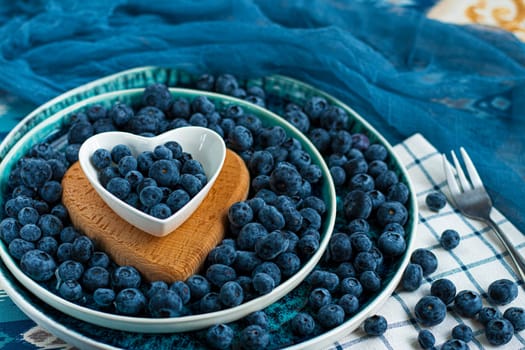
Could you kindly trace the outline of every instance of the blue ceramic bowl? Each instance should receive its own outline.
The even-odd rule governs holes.
[[[291,102],[302,106],[311,96],[322,96],[331,104],[339,106],[347,112],[351,120],[348,130],[353,133],[358,132],[366,134],[372,142],[379,143],[385,146],[389,153],[388,160],[390,167],[409,188],[411,192],[408,205],[409,219],[405,226],[407,245],[407,250],[397,261],[384,281],[383,289],[373,297],[352,317],[336,328],[320,333],[309,339],[297,341],[290,333],[286,323],[300,311],[307,301],[308,287],[302,284],[264,310],[269,318],[274,339],[278,339],[278,346],[296,349],[306,349],[327,347],[357,328],[365,318],[377,312],[398,285],[414,247],[415,235],[418,213],[415,192],[406,171],[390,145],[366,120],[345,104],[320,90],[296,80],[282,76],[271,76],[243,81],[248,86],[260,86],[264,88],[269,100],[275,101],[266,108],[278,114],[282,114],[286,103]],[[156,335],[137,332],[121,332],[79,321],[49,306],[31,293],[6,269],[4,264],[0,261],[0,281],[11,298],[29,317],[69,343],[82,348],[112,349],[119,348],[155,349],[162,345],[169,346],[176,343],[180,349],[207,349],[202,332],[188,332]],[[48,118],[56,112],[84,99],[101,93],[132,88],[142,88],[153,83],[163,83],[169,86],[192,87],[197,78],[182,70],[158,67],[142,67],[129,70],[100,79],[67,92],[39,107],[20,122],[0,145],[0,160],[4,158],[16,142],[22,138],[28,131]],[[242,329],[242,323],[234,322],[230,325],[236,330]]]

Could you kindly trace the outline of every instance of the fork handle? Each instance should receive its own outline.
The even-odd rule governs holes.
[[[510,241],[507,236],[491,218],[488,218],[486,221],[496,234],[507,250],[509,254],[515,265],[519,275],[524,283],[525,281],[525,260],[524,256],[520,253]],[[522,287],[525,288],[525,282]]]

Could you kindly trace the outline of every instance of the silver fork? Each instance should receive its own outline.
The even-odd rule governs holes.
[[[470,181],[465,175],[454,151],[451,151],[452,158],[454,163],[457,180],[452,167],[448,162],[446,157],[443,153],[443,162],[452,201],[462,214],[470,218],[483,221],[491,227],[508,252],[515,265],[521,279],[525,282],[525,260],[524,256],[520,254],[510,241],[508,237],[491,218],[490,213],[493,207],[492,202],[485,188],[473,163],[464,148],[461,146],[460,151],[467,170]],[[523,287],[525,290],[525,283]]]

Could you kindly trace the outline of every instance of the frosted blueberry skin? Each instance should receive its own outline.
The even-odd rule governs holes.
[[[383,316],[379,315],[375,315],[366,319],[364,322],[363,328],[366,334],[373,336],[379,336],[383,334],[384,334],[387,329],[388,325],[386,320]]]
[[[425,202],[430,210],[437,212],[446,206],[446,200],[447,202],[445,195],[440,191],[433,191],[428,194],[425,198]]]
[[[488,322],[485,327],[485,332],[486,338],[490,344],[498,346],[506,344],[512,339],[514,332],[514,328],[511,322],[503,317],[499,319],[493,319]]]
[[[521,307],[510,307],[503,312],[503,317],[511,322],[514,328],[515,332],[520,332],[525,329],[525,309]]]
[[[449,339],[442,345],[441,350],[469,350],[467,343],[462,340],[458,339]]]
[[[415,316],[416,320],[424,326],[429,327],[437,325],[441,323],[445,319],[447,310],[445,304],[439,298],[432,296],[425,296],[419,300],[415,306],[414,311]]]
[[[410,257],[410,262],[417,264],[421,266],[423,270],[423,275],[426,276],[436,271],[438,266],[438,262],[437,258],[434,253],[427,249],[422,248],[418,248],[412,252],[411,259]]]
[[[448,229],[444,231],[443,231],[440,237],[440,243],[444,250],[451,250],[455,248],[459,245],[461,239],[458,232],[456,230]]]
[[[406,268],[402,278],[401,284],[404,290],[410,291],[414,291],[418,289],[422,282],[423,274],[421,266],[413,263],[409,263]]]
[[[487,292],[489,301],[496,305],[505,305],[511,303],[517,297],[518,293],[518,288],[516,283],[507,279],[500,279],[491,283],[488,288]]]
[[[206,335],[205,337],[207,344],[211,347],[215,349],[228,349],[232,343],[234,335],[233,331],[228,325],[222,324],[218,324],[211,327],[206,331]]]
[[[444,279],[439,279],[433,282],[431,286],[431,290],[430,291],[431,295],[438,297],[440,299],[447,305],[451,304],[453,302],[456,295],[456,288],[455,284],[451,281],[447,279],[443,278]]]
[[[465,290],[458,292],[454,299],[454,309],[458,314],[462,316],[471,318],[476,316],[478,312],[483,308],[482,303],[481,296],[477,293],[473,291],[468,290]]]
[[[422,349],[432,349],[435,343],[435,338],[433,334],[430,330],[424,329],[419,332],[418,337],[418,342]]]
[[[470,342],[473,338],[473,330],[468,325],[464,324],[459,324],[452,329],[452,337],[455,339],[459,339],[465,342],[466,343]]]

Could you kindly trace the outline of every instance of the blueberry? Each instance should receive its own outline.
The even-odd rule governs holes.
[[[107,166],[109,167],[104,168],[98,172],[98,178],[100,182],[103,187],[106,187],[108,183],[110,180],[119,176],[119,173],[117,168],[112,166]]]
[[[82,287],[78,281],[74,280],[67,280],[60,284],[59,291],[58,291],[60,296],[67,300],[74,301],[81,299],[83,295]]]
[[[63,204],[59,203],[58,203],[51,209],[50,214],[56,217],[63,222],[67,222],[69,219],[69,214],[67,209]]]
[[[364,330],[367,335],[375,336],[379,336],[385,333],[386,330],[388,325],[386,320],[383,316],[379,315],[374,315],[365,319],[363,327]]]
[[[243,294],[243,290],[239,283],[235,281],[229,281],[220,286],[219,298],[222,304],[227,307],[233,307],[239,305],[243,302],[244,295]]]
[[[111,120],[115,126],[120,127],[124,126],[133,118],[134,114],[133,109],[124,103],[118,102],[112,106],[108,113],[108,117],[112,119]]]
[[[500,311],[492,307],[483,307],[478,313],[477,318],[480,323],[484,325],[486,325],[490,320],[502,318],[503,316]]]
[[[468,290],[464,290],[457,293],[454,300],[454,308],[456,312],[460,315],[464,317],[474,317],[482,308],[482,303],[481,296],[477,293],[473,291]]]
[[[140,191],[139,195],[139,199],[142,204],[146,207],[152,207],[160,203],[163,197],[163,194],[162,189],[156,186],[146,186]]]
[[[20,224],[19,223],[16,219],[12,218],[4,218],[0,223],[0,237],[5,243],[9,244],[14,239],[18,237],[19,237]]]
[[[66,146],[65,151],[65,156],[67,161],[71,164],[76,163],[74,162],[78,161],[78,156],[81,144],[76,143],[78,144],[70,144]]]
[[[269,231],[280,230],[284,228],[286,223],[284,218],[281,212],[275,207],[271,205],[267,205],[260,209],[257,215],[258,221]]]
[[[170,106],[172,102],[172,97],[170,92],[166,85],[158,83],[147,86],[143,93],[142,100],[144,105],[149,106],[153,106],[158,108],[162,110],[167,110]]]
[[[206,116],[201,113],[195,113],[188,119],[189,124],[193,126],[208,127],[208,121],[206,117]]]
[[[235,260],[232,265],[236,271],[240,272],[244,272],[251,273],[255,267],[261,264],[262,260],[258,257],[256,253],[251,251],[238,250],[236,256]]]
[[[404,204],[408,201],[410,193],[408,187],[404,183],[400,182],[398,182],[389,187],[386,194],[386,200],[391,201],[396,201],[401,203]]]
[[[387,170],[380,174],[375,178],[375,187],[384,193],[386,193],[390,187],[397,183],[399,181],[398,178],[397,174],[391,170]]]
[[[202,297],[199,302],[199,309],[200,313],[208,313],[218,311],[222,308],[219,297],[219,294],[215,292],[209,292]]]
[[[66,227],[62,229],[59,235],[60,235],[60,240],[64,243],[73,243],[74,240],[81,235],[73,226],[66,226]]]
[[[243,151],[247,150],[251,148],[254,142],[252,133],[249,129],[241,125],[236,125],[231,131],[228,135],[227,141],[230,148],[236,151]]]
[[[190,201],[190,196],[185,190],[181,189],[178,189],[172,192],[171,192],[167,199],[166,198],[166,203],[170,208],[173,213],[179,210],[180,209]]]
[[[319,120],[322,113],[328,106],[327,100],[322,97],[316,96],[314,96],[309,99],[306,102],[304,106],[304,110],[306,114],[311,118],[309,119],[316,122],[319,121]]]
[[[35,242],[39,240],[42,235],[41,229],[36,225],[34,224],[28,224],[23,226],[22,226],[19,233],[20,237],[21,238],[27,241],[31,242]]]
[[[178,294],[174,291],[169,289],[161,289],[156,293],[151,296],[148,302],[148,310],[152,317],[158,318],[169,317],[174,317],[179,316],[182,308],[182,301]]]
[[[125,180],[129,182],[131,189],[131,190],[135,190],[137,188],[138,184],[142,182],[144,178],[143,174],[140,172],[136,170],[132,170],[130,171],[124,175]],[[128,198],[126,198],[126,201],[128,201]],[[134,193],[133,191],[129,194]]]
[[[274,166],[274,159],[271,153],[265,150],[258,150],[253,153],[251,160],[248,165],[251,173],[255,175],[265,175],[270,174]]]
[[[231,266],[236,259],[238,253],[232,245],[222,244],[212,249],[208,255],[208,264],[215,264],[217,263]]]
[[[378,264],[376,260],[375,260],[372,252],[359,252],[355,257],[353,263],[354,267],[357,272],[371,271],[375,271],[377,267]]]
[[[111,165],[112,160],[111,157],[111,153],[106,149],[100,148],[95,151],[91,157],[91,161],[94,167],[98,170],[100,170],[107,167]]]
[[[335,186],[342,186],[346,181],[346,174],[343,168],[339,166],[334,166],[330,167],[330,173],[332,177]]]
[[[321,217],[319,213],[314,209],[310,208],[304,208],[300,210],[301,217],[302,216],[303,217],[302,222],[302,226],[303,230],[319,230],[321,227]]]
[[[470,342],[473,338],[473,330],[468,325],[464,324],[459,324],[452,329],[452,336],[454,339],[458,339],[463,341],[466,343]]]
[[[130,156],[125,156],[120,159],[118,163],[118,169],[121,176],[125,176],[128,172],[135,170],[137,170],[138,162],[137,164],[137,160],[134,156],[128,155]]]
[[[56,272],[57,276],[61,281],[74,280],[79,280],[82,276],[84,272],[84,266],[79,262],[71,260],[66,260],[59,265]]]
[[[106,118],[107,112],[106,108],[100,104],[96,104],[89,106],[86,111],[86,114],[89,120],[89,121],[94,122],[100,119]]]
[[[126,288],[138,288],[141,283],[141,276],[138,270],[131,266],[120,266],[115,269],[111,275],[111,284],[114,289],[118,290]]]
[[[341,108],[337,106],[332,105],[323,110],[320,116],[320,125],[325,129],[331,130],[335,130],[343,128],[347,126],[348,116],[346,112]]]
[[[321,270],[313,270],[307,278],[307,282],[311,284],[313,287],[317,287],[324,288],[331,292],[335,291],[339,285],[340,281],[338,275],[332,272]]]
[[[95,133],[92,125],[92,123],[80,121],[75,123],[70,127],[68,135],[68,142],[71,146],[71,144],[81,144]]]
[[[206,277],[210,283],[220,288],[225,282],[232,281],[236,279],[236,274],[235,270],[231,267],[223,264],[213,264],[208,267],[206,271]]]
[[[206,342],[211,348],[216,349],[224,350],[225,349],[229,349],[232,343],[234,335],[233,331],[228,325],[222,324],[216,324],[209,328],[206,332]]]
[[[348,131],[344,130],[339,130],[332,135],[331,146],[332,151],[335,153],[340,154],[344,154],[348,152],[352,146],[352,137],[350,133]]]
[[[488,342],[492,345],[500,346],[509,343],[511,340],[515,331],[512,324],[509,320],[503,318],[501,319],[493,319],[489,321],[485,327],[485,332]]]
[[[393,257],[398,256],[404,253],[406,249],[406,243],[404,237],[400,234],[395,232],[387,231],[380,235],[377,241],[377,246],[385,256],[391,256]]]
[[[343,166],[344,169],[348,178],[351,178],[359,174],[366,174],[368,170],[368,163],[362,158],[354,158],[356,159],[351,159],[346,162]]]
[[[269,261],[265,261],[259,265],[255,267],[256,268],[252,271],[252,275],[254,275],[260,272],[268,274],[274,281],[275,285],[279,285],[281,281],[281,272],[278,266],[273,262]]]
[[[169,206],[163,203],[159,203],[155,205],[149,210],[149,214],[154,217],[157,218],[161,219],[165,219],[171,216],[172,212]]]
[[[146,299],[142,292],[136,288],[125,288],[120,291],[116,296],[115,301],[115,307],[117,312],[124,315],[137,315],[145,308],[146,304]]]
[[[254,325],[254,324],[258,325],[262,328],[264,329],[268,329],[269,323],[268,317],[266,313],[263,311],[256,311],[247,315],[244,319],[247,325]]]
[[[319,310],[322,306],[331,304],[332,300],[332,296],[330,292],[325,288],[316,288],[311,291],[308,299],[308,303],[311,308],[315,310]]]
[[[236,241],[239,249],[244,250],[254,250],[255,244],[258,239],[267,235],[268,233],[267,229],[260,223],[253,222],[247,224],[242,227],[238,234]]]
[[[118,164],[123,157],[128,156],[132,156],[132,153],[130,149],[127,145],[121,144],[117,144],[119,145],[114,146],[110,152],[111,156],[112,159],[114,163]]]
[[[71,254],[74,260],[81,262],[87,262],[91,257],[94,251],[94,246],[92,241],[86,236],[79,236],[73,241],[72,246]]]
[[[110,276],[109,272],[105,268],[98,266],[94,266],[88,268],[84,273],[82,277],[82,283],[84,288],[88,291],[93,291],[99,288],[105,288],[109,286]]]
[[[440,237],[440,243],[442,247],[446,250],[451,250],[455,248],[459,245],[460,241],[460,237],[458,232],[452,229],[448,229],[444,231],[443,231]]]
[[[153,164],[155,160],[153,152],[149,151],[144,151],[137,156],[137,168],[140,172],[145,173],[147,173]]]
[[[518,288],[515,282],[511,281],[507,279],[500,279],[491,283],[488,288],[488,298],[491,303],[498,305],[504,305],[508,304],[513,301],[517,297],[518,293]]]
[[[316,148],[322,153],[326,152],[327,150],[330,146],[330,135],[328,131],[321,128],[313,128],[315,129],[311,129],[308,135],[309,138]]]
[[[352,147],[361,151],[365,151],[369,146],[370,142],[369,138],[365,135],[361,133],[354,133],[356,134],[352,134]]]
[[[368,194],[360,190],[352,190],[346,194],[343,203],[343,208],[345,217],[349,220],[360,218],[366,219],[371,213],[373,205],[372,204],[372,200]]]
[[[222,94],[231,95],[235,89],[239,87],[236,79],[233,75],[229,74],[221,74],[223,75],[219,75],[215,81],[215,91]]]
[[[328,329],[334,328],[340,325],[344,322],[344,318],[345,314],[344,309],[340,305],[336,304],[328,304],[322,306],[319,310],[317,314],[317,319],[319,323],[323,328]]]
[[[421,266],[423,270],[423,275],[426,276],[436,271],[438,264],[437,258],[434,253],[427,249],[423,248],[419,248],[414,250],[411,255],[410,262],[417,264]]]
[[[341,306],[344,311],[345,315],[349,315],[349,316],[354,314],[358,311],[360,306],[358,297],[354,295],[350,294],[344,294],[338,301],[338,305]]]
[[[42,159],[36,158],[29,159],[25,159],[22,164],[20,171],[20,177],[24,185],[30,188],[34,189],[38,189],[43,186],[45,182],[50,180],[52,176],[52,171],[51,167],[48,162]]]
[[[178,168],[171,160],[162,159],[154,162],[151,166],[148,172],[148,176],[156,181],[159,186],[168,186],[178,183],[180,175],[180,172]]]
[[[96,305],[100,306],[101,307],[108,307],[112,305],[115,299],[115,293],[113,289],[105,288],[97,288],[93,293],[93,299]]]
[[[366,219],[361,218],[357,218],[350,221],[346,227],[347,231],[351,234],[357,232],[359,232],[364,233],[369,232],[370,228],[369,224]]]
[[[131,185],[126,179],[119,177],[115,177],[110,179],[106,186],[106,188],[110,193],[114,195],[118,198],[122,200],[123,200],[130,194],[131,190]]]
[[[432,191],[425,197],[425,201],[429,209],[433,211],[437,212],[446,206],[446,200],[447,202],[445,195],[440,191]]]
[[[35,244],[32,242],[30,242],[20,238],[14,238],[9,244],[8,248],[10,255],[14,258],[18,260],[20,260],[25,253],[31,250],[35,250]]]
[[[350,190],[359,190],[364,192],[368,192],[374,189],[374,182],[373,178],[369,175],[364,173],[360,173],[351,177],[348,183],[348,186]]]
[[[252,350],[265,349],[270,342],[270,336],[268,332],[261,327],[257,325],[249,325],[241,331],[240,336],[240,340],[241,348],[247,350]]]
[[[449,339],[442,344],[441,350],[469,350],[469,348],[467,344],[463,341],[459,339]]]
[[[379,224],[384,227],[388,224],[393,223],[398,223],[404,225],[408,218],[408,212],[406,208],[402,203],[395,201],[386,201],[378,207],[376,215],[377,220]]]
[[[56,239],[50,236],[45,236],[40,239],[37,243],[36,248],[45,252],[53,256],[56,254],[58,247],[58,243]]]
[[[45,252],[40,250],[35,249],[27,251],[23,254],[20,260],[20,267],[22,271],[34,280],[38,282],[46,281],[52,278],[54,274],[56,267],[55,261],[51,255]]]
[[[372,206],[374,211],[382,205],[386,200],[386,198],[382,192],[378,190],[375,189],[367,192],[370,197],[372,201]]]
[[[261,107],[265,108],[265,101],[261,98],[257,96],[249,95],[244,98],[245,101],[255,104]]]
[[[310,122],[307,115],[301,111],[299,110],[293,110],[295,111],[290,111],[286,113],[285,112],[284,118],[300,131],[300,132],[305,133],[309,130],[310,126]]]
[[[365,252],[370,251],[373,245],[373,243],[369,236],[364,233],[356,232],[351,234],[349,238],[350,238],[352,249],[356,251],[357,252]]]
[[[196,274],[194,274],[187,279],[186,282],[190,290],[190,293],[192,300],[198,300],[202,298],[205,294],[209,293],[211,288],[210,284],[207,279],[203,276]]]
[[[284,194],[290,196],[296,196],[300,189],[302,182],[302,177],[294,166],[289,163],[283,162],[278,164],[272,172],[270,176],[270,188],[278,194]]]
[[[521,307],[510,307],[503,312],[503,317],[511,322],[514,328],[515,333],[516,332],[520,332],[525,329],[525,310]]]
[[[213,102],[208,99],[208,97],[202,95],[194,98],[191,104],[192,109],[194,113],[198,113],[207,114],[211,113],[215,111],[215,106]]]
[[[92,255],[90,259],[88,260],[87,265],[88,267],[99,266],[104,268],[108,268],[110,263],[110,261],[109,257],[106,253],[98,251],[97,251],[92,254]]]
[[[350,239],[347,234],[338,232],[333,234],[330,240],[328,250],[329,248],[330,258],[331,260],[337,262],[349,261],[352,254],[352,245]]]
[[[255,244],[255,251],[260,258],[264,260],[271,260],[275,258],[280,254],[286,251],[288,247],[289,243],[288,239],[285,236],[282,231],[277,230],[271,232],[265,236],[258,239]]]
[[[252,221],[254,216],[253,211],[251,207],[245,200],[244,202],[237,202],[233,204],[230,208],[228,212],[228,218],[231,224],[237,226],[243,226],[247,224]]]
[[[430,330],[422,329],[418,334],[418,342],[422,349],[431,349],[434,347],[435,341],[435,337],[431,331]]]
[[[276,284],[274,280],[269,274],[262,272],[258,272],[253,275],[252,282],[254,290],[259,294],[262,295],[270,293],[275,287]]]
[[[352,295],[356,297],[360,297],[363,291],[363,288],[360,282],[357,278],[353,277],[347,277],[343,279],[342,279],[339,286],[339,291],[343,294]]]
[[[315,320],[308,313],[302,312],[298,312],[290,322],[291,328],[293,333],[300,336],[305,336],[309,335],[313,333],[315,329]]]
[[[420,265],[409,263],[406,268],[402,277],[401,284],[404,290],[410,291],[414,291],[418,289],[422,282],[423,277],[423,273]]]
[[[56,254],[57,260],[57,261],[61,262],[72,258],[72,247],[73,247],[72,243],[67,242],[63,242],[58,246]]]
[[[301,237],[297,243],[297,250],[300,256],[304,258],[308,258],[310,257],[318,250],[319,246],[319,238],[311,234],[306,234]]]
[[[439,279],[433,282],[431,286],[430,292],[433,296],[437,297],[443,301],[447,306],[453,302],[456,295],[456,288],[453,282],[447,279],[443,278],[444,279]]]
[[[381,277],[374,271],[369,270],[361,273],[359,277],[359,281],[360,281],[364,291],[373,293],[378,291],[381,287]]]
[[[414,311],[415,317],[418,322],[422,325],[426,327],[431,327],[439,324],[445,319],[447,310],[445,304],[438,298],[434,296],[424,296],[419,300],[415,306]]]
[[[146,291],[145,292],[145,297],[150,298],[155,294],[161,290],[166,290],[168,289],[168,285],[167,283],[163,281],[157,280],[158,281],[154,281],[150,282],[148,287]]]
[[[190,104],[189,102],[186,98],[180,97],[175,99],[174,100],[171,106],[171,112],[170,114],[171,118],[182,118],[186,119],[189,118],[190,114]]]

